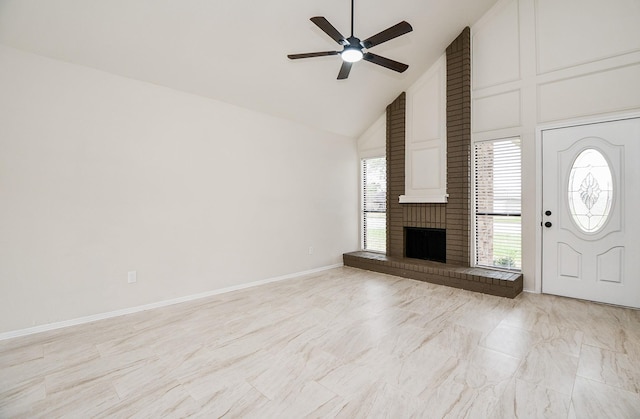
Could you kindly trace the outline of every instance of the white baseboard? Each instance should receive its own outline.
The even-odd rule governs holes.
[[[309,270],[266,279],[224,288],[186,296],[119,310],[58,322],[8,332],[0,333],[0,341],[17,337],[24,336],[92,322],[115,317],[144,311],[167,306],[200,299],[212,296],[271,283],[295,278],[344,266],[340,263]]]

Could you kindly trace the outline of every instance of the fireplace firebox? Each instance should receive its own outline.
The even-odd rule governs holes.
[[[446,263],[446,229],[404,227],[405,245],[405,257],[427,260]]]

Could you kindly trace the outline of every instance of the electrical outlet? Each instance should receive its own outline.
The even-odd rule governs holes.
[[[129,271],[127,276],[128,280],[128,283],[133,283],[137,282],[137,271]]]
[[[311,245],[308,250],[308,254],[311,255],[313,254],[314,250],[314,249]]]

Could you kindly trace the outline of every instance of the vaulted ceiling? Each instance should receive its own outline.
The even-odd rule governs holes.
[[[222,101],[295,121],[321,129],[352,137],[358,136],[383,113],[386,105],[424,73],[465,26],[470,26],[494,4],[495,0],[355,0],[355,35],[364,39],[403,20],[413,25],[413,32],[372,48],[371,52],[408,64],[410,69],[400,74],[366,62],[355,63],[348,80],[336,80],[341,61],[339,55],[292,61],[285,56],[291,53],[337,50],[342,49],[308,19],[313,16],[324,16],[346,37],[350,31],[350,0],[275,0],[255,1],[223,0],[0,0],[0,44],[76,64]]]

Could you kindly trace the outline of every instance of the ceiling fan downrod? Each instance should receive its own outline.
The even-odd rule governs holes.
[[[351,33],[350,37],[353,38],[354,36],[354,0],[352,0],[351,3]]]

